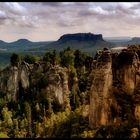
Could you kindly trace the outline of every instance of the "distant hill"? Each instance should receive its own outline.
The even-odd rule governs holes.
[[[127,46],[128,43],[126,43],[132,39],[129,37],[105,37],[104,40],[105,40],[112,43],[116,46]]]
[[[0,41],[0,64],[6,63],[9,62],[9,59],[12,52],[15,52],[23,54],[30,53],[32,54],[43,55],[46,51],[55,50],[58,52],[59,52],[67,48],[68,47],[70,47],[75,50],[78,49],[84,52],[88,53],[93,56],[94,56],[97,50],[101,50],[105,47],[109,48],[116,47],[125,47],[132,44],[140,44],[140,37],[136,37],[132,38],[128,37],[108,37],[103,38],[102,34],[84,33],[76,33],[72,34],[65,34],[61,36],[58,40],[54,41],[47,41],[33,42],[27,39],[20,39],[16,41],[8,43],[1,40]]]
[[[47,44],[51,42],[50,41],[34,42],[30,41],[27,39],[20,39],[18,40],[13,42],[7,43],[9,42],[5,42],[1,40],[0,41],[0,50],[4,50],[5,51],[6,50],[11,52],[12,51],[19,51],[17,52],[21,51],[25,51],[29,49],[34,48],[34,49],[37,48],[42,47],[46,47]]]
[[[73,34],[66,34],[60,37],[58,41],[61,42],[65,43],[63,42],[74,41],[74,40],[77,41],[98,41],[96,40],[100,41],[98,40],[103,41],[104,41],[101,34],[96,35],[91,33],[77,33]]]
[[[102,34],[83,33],[76,33],[74,34],[65,34],[60,37],[57,41],[53,41],[35,42],[30,41],[27,39],[20,39],[16,41],[8,43],[3,41],[0,41],[0,51],[6,51],[10,52],[12,51],[16,52],[31,51],[29,52],[34,51],[32,52],[40,51],[38,52],[45,51],[55,49],[55,50],[60,51],[68,47],[70,47],[74,49],[78,49],[83,51],[90,52],[90,53],[94,52],[98,49],[101,49],[105,47],[111,47],[115,44],[106,41],[103,39]]]
[[[14,42],[8,44],[10,45],[13,46],[11,45],[16,46],[21,46],[26,45],[30,45],[34,42],[32,42],[27,39],[20,39]]]
[[[130,45],[136,44],[140,44],[140,37],[135,37],[131,38],[127,37],[121,37],[123,38],[119,37],[113,38],[109,37],[111,38],[103,38],[107,41],[115,44],[115,46],[125,46],[123,47]]]
[[[68,47],[70,47],[75,50],[78,49],[85,52],[89,53],[93,55],[96,51],[96,50],[101,49],[105,47],[111,47],[115,44],[106,41],[104,40],[101,34],[84,33],[77,33],[73,34],[65,34],[60,37],[57,41],[52,42],[47,45],[47,47],[41,47],[38,49],[43,50],[50,50],[55,49],[56,51],[60,51],[67,48]],[[34,50],[36,49],[31,49]]]
[[[104,40],[110,41],[113,40],[117,40],[115,41],[119,40],[117,41],[121,40],[128,41],[132,39],[131,37],[121,36],[123,37],[104,37]]]
[[[130,41],[126,42],[130,45],[133,44],[140,44],[140,37],[136,37],[132,38]]]

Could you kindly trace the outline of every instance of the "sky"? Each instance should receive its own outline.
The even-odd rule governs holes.
[[[50,41],[59,39],[61,35],[69,33],[86,33],[90,32],[94,34],[101,34],[105,37],[117,37],[121,36],[136,37],[140,37],[140,2],[0,2],[0,40],[11,42],[19,39],[24,38],[28,39],[32,41]]]

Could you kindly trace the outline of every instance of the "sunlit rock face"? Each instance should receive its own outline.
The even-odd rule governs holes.
[[[92,83],[91,82],[91,87],[89,92],[90,96],[89,122],[91,128],[99,127],[100,126],[109,124],[114,122],[115,124],[118,120],[118,114],[123,112],[122,106],[118,103],[116,98],[115,97],[116,91],[114,90],[122,91],[131,97],[132,101],[131,115],[135,120],[140,121],[140,96],[139,92],[140,79],[140,71],[139,58],[136,52],[131,51],[128,49],[123,49],[121,52],[117,53],[113,53],[109,50],[107,49],[102,50],[104,51],[98,51],[95,57],[95,59],[93,63],[93,69],[90,76]],[[112,113],[112,108],[113,108],[116,113]],[[120,118],[119,119],[121,122]]]
[[[131,115],[135,120],[140,121],[140,91],[139,93],[140,85],[140,64],[139,57],[137,53],[132,51],[132,50],[127,49],[123,49],[121,53],[117,55],[115,59],[113,60],[114,62],[112,66],[113,71],[113,75],[114,87],[118,87],[118,88],[123,90],[126,93],[131,96],[133,107],[131,111],[132,113]]]
[[[89,121],[90,125],[92,128],[97,127],[99,126],[108,124],[110,117],[109,99],[109,94],[112,84],[112,64],[111,53],[109,50],[105,50],[101,52],[96,56],[97,58],[95,62],[94,60],[94,67],[91,73],[92,73],[91,80],[92,78],[92,83],[91,88],[89,92],[90,92],[90,106],[89,117]]]
[[[137,54],[133,52],[126,49],[124,49],[116,58],[112,66],[113,68],[113,79],[115,82],[119,82],[117,84],[126,92],[129,94],[133,94],[134,92],[134,91],[136,84],[136,77],[138,69],[137,69],[138,67],[139,59]]]
[[[134,113],[133,111],[135,119],[140,125],[140,74],[139,69],[136,76],[136,85],[133,96],[134,104]]]

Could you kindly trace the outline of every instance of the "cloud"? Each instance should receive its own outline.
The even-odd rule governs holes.
[[[14,14],[24,14],[22,13],[26,12],[25,8],[18,3],[16,2],[10,3],[12,2],[7,2],[4,4],[4,8],[6,8],[7,6],[8,11],[13,13]]]
[[[31,36],[36,39],[43,38],[51,39],[58,38],[58,35],[68,32],[93,32],[97,33],[99,32],[106,35],[122,34],[127,34],[128,31],[132,36],[132,29],[133,31],[133,35],[138,33],[140,21],[140,3],[138,2],[99,2],[88,2],[90,3],[84,2],[0,2],[0,25],[1,29],[5,30],[6,33],[12,36],[12,33],[17,34],[22,34],[26,36]],[[114,34],[112,32],[116,31]]]
[[[24,8],[20,3],[15,2],[11,3],[13,2],[8,2],[2,3],[4,2],[0,3],[0,10],[2,10],[2,12],[0,12],[0,20],[1,25],[6,26],[8,24],[15,26],[19,26],[27,28],[29,27],[30,28],[36,27],[34,23],[36,22],[34,22],[36,18],[29,14],[25,6]]]

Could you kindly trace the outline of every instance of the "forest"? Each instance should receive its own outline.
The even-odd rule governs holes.
[[[88,104],[88,99],[81,94],[83,92],[88,88],[87,82],[88,80],[88,76],[91,70],[90,67],[90,62],[93,58],[87,54],[83,53],[78,50],[74,51],[69,47],[58,54],[54,51],[48,52],[47,51],[45,55],[41,57],[30,55],[19,55],[14,52],[11,56],[11,66],[17,66],[24,61],[29,64],[33,64],[38,62],[44,62],[46,71],[50,65],[58,65],[61,67],[65,67],[68,69],[69,79],[68,83],[71,90],[70,93],[70,107],[63,110],[59,107],[58,101],[51,102],[51,99],[42,97],[41,88],[47,85],[47,77],[43,77],[37,84],[37,88],[33,87],[29,87],[26,91],[22,91],[19,87],[19,95],[16,102],[11,100],[11,102],[5,98],[5,94],[1,92],[0,96],[0,137],[21,138],[36,138],[41,137],[45,138],[56,137],[86,137],[86,135],[92,135],[92,131],[88,133],[88,117],[82,117],[82,104]],[[78,84],[78,89],[75,94],[72,90],[73,82],[74,77],[79,79]],[[38,72],[39,76],[41,73]],[[36,95],[41,94],[38,96]]]
[[[122,138],[120,137],[129,138],[134,138],[139,137],[139,127],[138,123],[135,123],[130,120],[129,123],[121,123],[120,125],[110,124],[103,126],[91,128],[89,122],[89,110],[90,96],[88,92],[90,88],[92,83],[90,77],[93,66],[93,62],[96,57],[94,58],[85,53],[78,50],[73,50],[69,47],[57,54],[55,50],[48,52],[46,52],[44,56],[23,55],[21,55],[14,53],[11,55],[10,62],[11,62],[10,67],[20,67],[23,62],[32,66],[36,64],[41,64],[42,70],[35,69],[34,73],[35,78],[35,82],[30,82],[29,88],[25,89],[22,87],[20,81],[18,84],[18,88],[16,96],[16,100],[9,98],[5,92],[1,90],[0,97],[0,137],[3,138]],[[48,95],[46,88],[51,84],[59,82],[61,86],[61,80],[55,79],[51,80],[45,75],[46,73],[50,74],[52,69],[56,76],[59,68],[60,70],[59,75],[63,76],[62,81],[68,80],[68,88],[69,94],[67,94],[67,98],[64,98],[64,103],[60,104],[59,100],[53,96]],[[125,112],[128,113],[131,106],[131,96],[124,94],[118,90],[115,91],[118,92],[122,95],[117,94],[117,100],[123,107]],[[66,75],[64,75],[60,68],[65,69],[66,71]],[[57,94],[62,94],[59,90]],[[58,69],[54,68],[58,65]],[[65,93],[62,91],[63,95]],[[57,89],[57,86],[54,88]],[[31,76],[29,80],[32,78]]]

